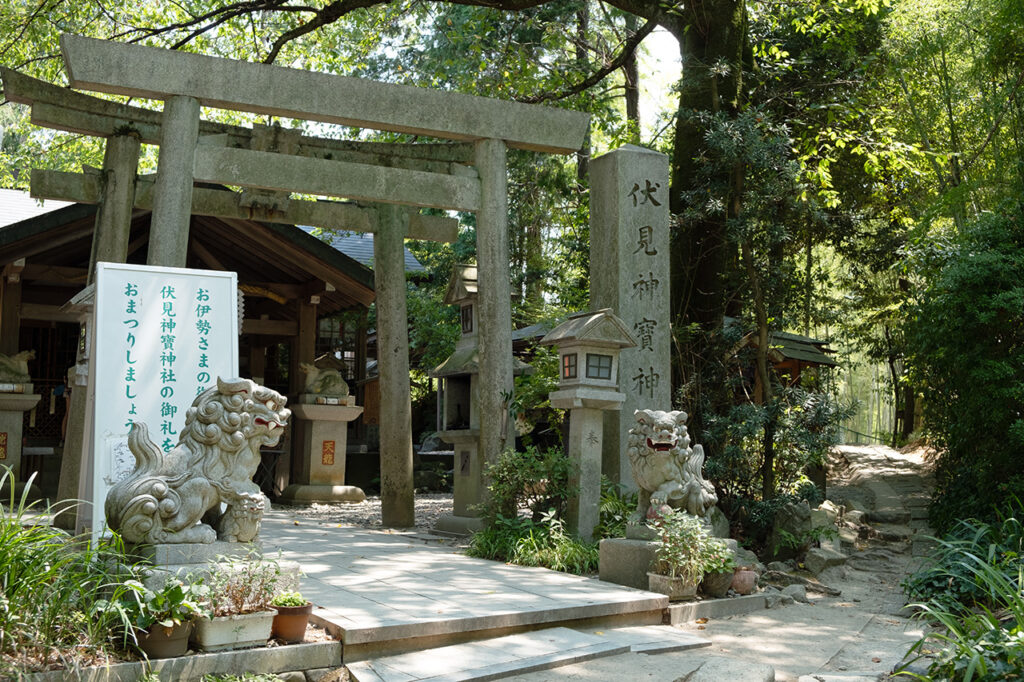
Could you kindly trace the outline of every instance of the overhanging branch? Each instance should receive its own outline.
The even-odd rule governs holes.
[[[622,67],[634,52],[645,37],[651,33],[658,24],[657,20],[653,18],[648,20],[644,26],[626,40],[620,53],[616,58],[578,83],[560,92],[543,93],[527,97],[515,98],[520,102],[532,104],[563,99],[579,93],[597,84],[611,73]]]

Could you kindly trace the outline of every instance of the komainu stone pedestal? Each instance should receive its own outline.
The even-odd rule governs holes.
[[[656,541],[633,537],[602,539],[599,544],[599,580],[648,591],[648,573],[656,557]],[[737,541],[733,539],[724,539],[727,547],[737,559],[737,564],[744,565],[747,552],[738,548]],[[744,557],[738,556],[742,550]]]
[[[183,543],[148,545],[126,545],[126,554],[153,565],[148,569],[144,582],[149,589],[160,589],[169,577],[177,577],[185,581],[207,578],[215,565],[224,560],[233,561],[243,560],[252,553],[260,553],[261,547],[259,543],[244,543],[217,541],[210,543]],[[301,572],[299,564],[293,561],[278,561],[281,571],[276,588],[278,592],[299,590]]]
[[[22,446],[24,413],[37,405],[42,395],[32,393],[33,384],[21,384],[17,386],[24,392],[0,392],[0,465],[8,467],[12,470],[12,476],[1,492],[5,498],[10,495],[9,484],[13,482],[16,496],[20,496],[25,488],[20,480],[22,476]],[[29,492],[29,497],[36,497],[40,494],[34,484]]]
[[[350,396],[331,400],[336,404],[312,404],[308,402],[300,402],[292,406],[292,412],[297,421],[301,422],[300,469],[295,481],[282,492],[281,500],[287,503],[332,502],[362,502],[366,497],[364,491],[358,487],[345,485],[345,475],[348,423],[357,418],[363,411],[363,407],[354,405],[354,399]],[[302,395],[298,400],[303,401],[311,396]]]

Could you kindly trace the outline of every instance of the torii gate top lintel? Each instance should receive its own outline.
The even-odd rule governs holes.
[[[189,96],[206,106],[458,140],[501,139],[510,147],[553,153],[572,153],[582,148],[590,115],[574,111],[417,87],[241,61],[65,34],[61,38],[61,47],[72,88],[155,99]]]

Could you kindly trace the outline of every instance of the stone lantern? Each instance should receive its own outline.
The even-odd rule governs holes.
[[[456,534],[466,534],[480,528],[482,524],[473,507],[483,501],[484,480],[479,444],[480,427],[479,400],[479,359],[477,317],[477,269],[476,265],[456,264],[443,303],[460,306],[461,334],[453,354],[428,374],[439,381],[438,396],[438,435],[444,441],[454,445],[454,485],[453,514],[439,519],[436,528],[441,531]],[[533,367],[513,358],[513,374],[523,374],[533,371]]]
[[[603,410],[620,410],[625,397],[618,389],[619,352],[624,348],[636,347],[637,343],[621,320],[607,308],[596,311],[575,314],[550,332],[541,341],[541,345],[555,345],[559,355],[559,389],[549,395],[552,406],[570,411],[570,426],[568,452],[574,463],[575,480],[570,482],[578,491],[578,497],[569,501],[568,524],[581,538],[590,539],[599,518],[599,510],[603,433]]]

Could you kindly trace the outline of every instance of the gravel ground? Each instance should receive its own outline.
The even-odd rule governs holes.
[[[381,501],[379,496],[370,496],[362,503],[314,503],[308,506],[289,506],[281,504],[274,505],[276,509],[289,512],[295,517],[326,523],[385,531],[382,525]],[[449,493],[426,493],[415,495],[415,531],[421,533],[430,533],[441,515],[453,513],[453,495]]]

